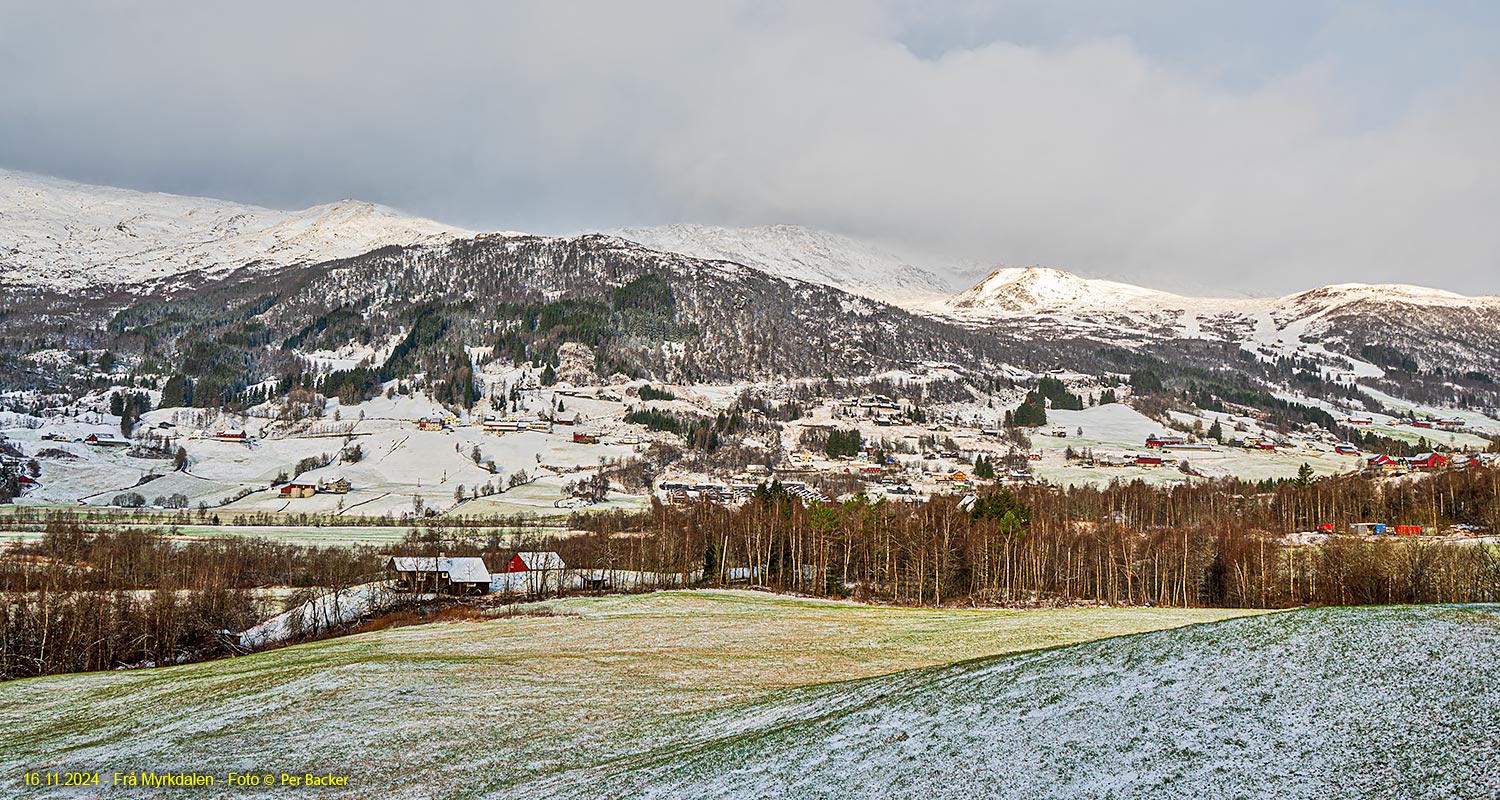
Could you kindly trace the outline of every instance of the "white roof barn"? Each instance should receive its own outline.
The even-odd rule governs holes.
[[[490,574],[482,558],[476,557],[439,557],[395,556],[390,558],[387,565],[389,569],[398,573],[417,573],[422,574],[447,573],[447,580],[452,583],[489,583]]]

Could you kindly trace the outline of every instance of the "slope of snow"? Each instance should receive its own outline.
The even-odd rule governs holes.
[[[253,650],[265,648],[302,635],[312,635],[350,624],[388,604],[393,599],[390,584],[382,581],[360,584],[337,591],[325,593],[289,610],[263,621],[239,634],[240,646]]]
[[[774,275],[838,288],[848,292],[895,305],[908,306],[937,302],[956,287],[954,278],[911,265],[907,261],[872,244],[835,234],[792,225],[778,225],[738,228],[688,224],[619,229],[606,232],[657,250],[706,259],[736,262]]]
[[[1071,307],[1108,307],[1115,304],[1154,300],[1167,301],[1182,299],[1169,294],[1126,284],[1085,278],[1060,270],[1042,267],[1012,267],[997,269],[980,283],[943,302],[948,308],[1020,312]]]
[[[715,715],[701,723],[698,747],[675,746],[613,762],[604,770],[556,777],[516,791],[515,796],[626,796],[652,798],[740,798],[887,797],[966,800],[1011,798],[1493,797],[1500,793],[1500,678],[1475,666],[1500,658],[1500,619],[1494,606],[1446,607],[1326,608],[1275,614],[1096,642],[1025,655],[916,671],[790,693],[772,702]]]
[[[1225,298],[1191,297],[1118,282],[1084,278],[1064,271],[1045,267],[1000,268],[969,289],[923,308],[925,312],[962,319],[979,320],[1038,315],[1083,318],[1089,314],[1119,314],[1153,318],[1178,317],[1181,329],[1197,329],[1217,318],[1238,317],[1257,324],[1269,322],[1273,328],[1285,327],[1292,322],[1321,316],[1357,303],[1500,310],[1500,297],[1467,296],[1439,289],[1399,284],[1336,284],[1281,297],[1257,298]]]
[[[46,285],[60,287],[132,282],[193,270],[232,269],[255,261],[275,266],[351,257],[383,246],[441,242],[473,234],[468,231],[422,218],[408,217],[391,208],[349,199],[296,211],[278,210],[217,200],[86,185],[28,173],[0,170],[0,282],[15,285]]]
[[[1235,343],[1262,358],[1301,357],[1324,364],[1324,379],[1346,382],[1354,378],[1379,378],[1385,374],[1378,366],[1329,350],[1329,333],[1339,320],[1362,319],[1375,327],[1390,319],[1420,319],[1436,331],[1450,324],[1431,315],[1445,314],[1456,320],[1488,318],[1500,323],[1500,297],[1470,297],[1442,290],[1398,284],[1343,284],[1320,287],[1284,297],[1256,298],[1213,298],[1184,296],[1116,282],[1088,279],[1055,269],[1030,267],[1000,269],[963,293],[912,310],[975,327],[1020,322],[1011,333],[1028,338],[1055,336],[1094,336],[1125,344],[1172,338],[1208,339]]]

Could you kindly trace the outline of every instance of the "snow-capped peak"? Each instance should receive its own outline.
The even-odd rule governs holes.
[[[1014,312],[1102,307],[1143,300],[1173,298],[1170,294],[1127,284],[1085,278],[1057,269],[1033,266],[1029,267],[1008,267],[997,269],[981,282],[946,301],[944,305],[953,309],[977,309]]]
[[[407,216],[392,208],[355,200],[342,200],[292,212],[218,200],[90,185],[16,171],[0,170],[0,280],[8,284],[64,287],[135,282],[191,270],[226,270],[256,262],[270,266],[313,262],[348,257],[386,246],[441,242],[472,235],[469,231],[426,219]]]
[[[698,258],[735,262],[781,277],[825,285],[895,305],[914,306],[937,301],[958,287],[954,278],[921,268],[875,245],[833,233],[792,225],[772,225],[753,227],[728,227],[692,224],[676,224],[651,227],[623,228],[604,232],[644,245],[650,249]]]

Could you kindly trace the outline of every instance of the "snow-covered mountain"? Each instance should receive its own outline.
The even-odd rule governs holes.
[[[973,311],[977,314],[1009,312],[1034,313],[1039,310],[1079,307],[1109,308],[1118,304],[1170,298],[1169,294],[1127,284],[1085,278],[1060,270],[1041,267],[1008,267],[998,269],[974,286],[944,301],[941,306],[948,309]]]
[[[472,235],[469,231],[421,218],[405,216],[391,208],[349,199],[292,212],[211,199],[95,186],[21,172],[0,170],[0,282],[12,285],[38,285],[70,288],[99,284],[130,283],[191,270],[226,270],[257,262],[277,266],[345,258],[385,246],[435,243]]]
[[[738,262],[782,278],[792,278],[832,287],[887,303],[908,307],[936,302],[961,286],[954,271],[937,272],[912,265],[908,261],[873,244],[840,235],[793,225],[776,225],[738,228],[691,224],[679,224],[663,226],[615,229],[606,232],[654,249],[704,259]]]
[[[1500,357],[1500,297],[1470,297],[1438,289],[1394,284],[1341,284],[1317,288],[1278,298],[1216,298],[1190,297],[1116,282],[1090,279],[1047,267],[1001,268],[970,289],[917,310],[927,314],[1033,341],[1080,336],[1129,346],[1173,339],[1203,339],[1236,343],[1264,357],[1301,357],[1326,363],[1345,360],[1354,374],[1377,376],[1382,370],[1348,355],[1366,344],[1392,345],[1421,358],[1424,363],[1461,367],[1494,365]]]

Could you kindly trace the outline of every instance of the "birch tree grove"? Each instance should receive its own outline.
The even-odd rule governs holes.
[[[1342,533],[1350,523],[1373,520],[1438,528],[1455,524],[1493,526],[1497,521],[1497,473],[1477,469],[1432,476],[1422,481],[1381,488],[1357,477],[1281,485],[1269,492],[1235,481],[1160,488],[1138,483],[1104,488],[995,490],[966,505],[955,497],[936,497],[923,503],[871,502],[860,497],[838,504],[807,504],[771,486],[741,506],[656,504],[633,530],[601,530],[593,537],[553,542],[572,565],[663,572],[711,585],[746,583],[801,593],[907,604],[1040,605],[1087,603],[1119,605],[1274,607],[1321,604],[1495,601],[1500,598],[1500,550],[1490,544],[1406,538],[1333,535],[1304,546],[1290,546],[1283,535],[1328,526]]]

